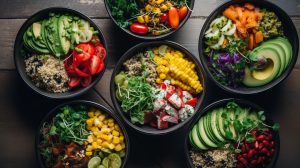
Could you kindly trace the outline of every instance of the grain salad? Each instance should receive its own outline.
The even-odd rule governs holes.
[[[65,69],[63,61],[61,61],[53,56],[49,55],[33,55],[25,60],[25,67],[27,75],[31,78],[34,84],[38,87],[42,89],[44,89],[50,92],[58,93],[62,93],[68,91],[69,89],[68,84],[69,78]]]

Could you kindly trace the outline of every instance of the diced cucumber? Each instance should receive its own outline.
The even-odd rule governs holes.
[[[216,18],[215,21],[214,19],[210,25],[211,28],[216,28],[221,29],[226,23],[228,19],[224,16],[220,16],[222,17]]]
[[[214,31],[209,33],[205,35],[206,40],[207,38],[207,43],[212,44],[216,44],[219,40],[221,36],[221,32],[217,29],[215,30]]]

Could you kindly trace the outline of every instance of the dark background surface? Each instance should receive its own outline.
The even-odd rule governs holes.
[[[13,45],[17,32],[24,21],[32,14],[44,8],[55,6],[69,7],[90,16],[100,27],[103,31],[108,43],[108,66],[103,77],[93,90],[82,96],[75,99],[91,100],[100,103],[112,109],[112,105],[109,92],[109,84],[113,68],[117,61],[124,52],[141,41],[129,37],[119,31],[108,17],[102,0],[38,0],[0,0],[0,158],[1,168],[31,168],[38,167],[35,160],[34,141],[36,130],[43,116],[57,105],[70,100],[50,100],[33,93],[25,84],[18,75],[15,69],[13,61]],[[300,136],[299,132],[300,128],[300,65],[299,59],[294,69],[286,81],[271,90],[260,94],[248,96],[240,96],[229,94],[221,90],[209,80],[207,84],[207,95],[204,106],[217,100],[230,97],[243,98],[254,102],[266,109],[273,119],[281,124],[280,134],[281,140],[281,148],[279,158],[276,167],[281,168],[281,167],[300,168],[300,144]],[[127,168],[182,168],[186,167],[183,151],[183,145],[184,137],[187,132],[186,126],[176,133],[171,135],[152,137],[139,134],[128,128],[131,142],[131,152]],[[192,16],[183,28],[167,40],[178,42],[187,48],[198,57],[198,37],[203,24],[206,18],[212,10],[225,1],[219,0],[196,0],[194,10]],[[300,0],[273,0],[273,2],[283,8],[291,17],[299,33],[300,31]]]

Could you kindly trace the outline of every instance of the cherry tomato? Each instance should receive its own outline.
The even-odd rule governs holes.
[[[163,23],[167,21],[168,19],[168,14],[164,13],[160,16],[160,22]]]
[[[86,87],[90,85],[92,81],[92,77],[90,74],[89,76],[81,78],[81,85],[84,87]]]
[[[81,82],[81,78],[77,77],[71,77],[68,82],[68,86],[71,88],[77,87],[80,83]]]
[[[196,105],[198,101],[198,99],[197,98],[193,98],[193,99],[186,101],[188,102],[184,103],[192,106],[196,106]]]
[[[91,75],[93,75],[97,73],[99,69],[99,67],[101,63],[101,59],[97,56],[93,56],[91,59],[90,64],[89,70],[90,70]]]
[[[133,23],[132,25],[131,23],[130,29],[133,33],[141,35],[144,35],[148,33],[149,31],[149,29],[146,25],[137,23]]]
[[[180,21],[183,20],[186,16],[188,12],[188,10],[187,6],[182,6],[178,11],[179,15],[179,19]]]
[[[169,23],[171,27],[171,28],[175,29],[178,28],[179,24],[179,15],[177,9],[175,7],[171,7],[169,11]]]
[[[97,56],[102,60],[104,60],[106,57],[106,51],[104,47],[100,46],[96,46],[95,49],[95,55]]]
[[[90,59],[95,53],[95,47],[93,45],[89,44],[82,44],[84,43],[77,45],[74,50],[73,53],[73,57],[74,57],[76,61],[74,62],[77,64],[83,61],[86,61]]]

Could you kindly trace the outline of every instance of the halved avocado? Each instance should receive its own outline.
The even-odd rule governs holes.
[[[262,56],[266,58],[268,62],[267,65],[267,67],[262,70],[254,70],[251,72],[249,68],[249,67],[246,66],[245,71],[245,76],[243,82],[244,85],[250,87],[255,87],[264,85],[268,83],[274,79],[280,71],[281,69],[281,62],[280,57],[276,51],[276,50],[268,48],[264,48],[259,50],[258,51],[257,49],[256,54]]]
[[[282,74],[285,69],[286,65],[286,58],[287,60],[285,53],[284,48],[280,47],[282,46],[278,44],[273,42],[273,40],[269,42],[267,42],[265,43],[258,47],[260,48],[254,51],[256,51],[260,50],[267,49],[275,50],[278,54],[279,55],[281,64],[280,69],[276,76],[277,77],[278,77]]]

